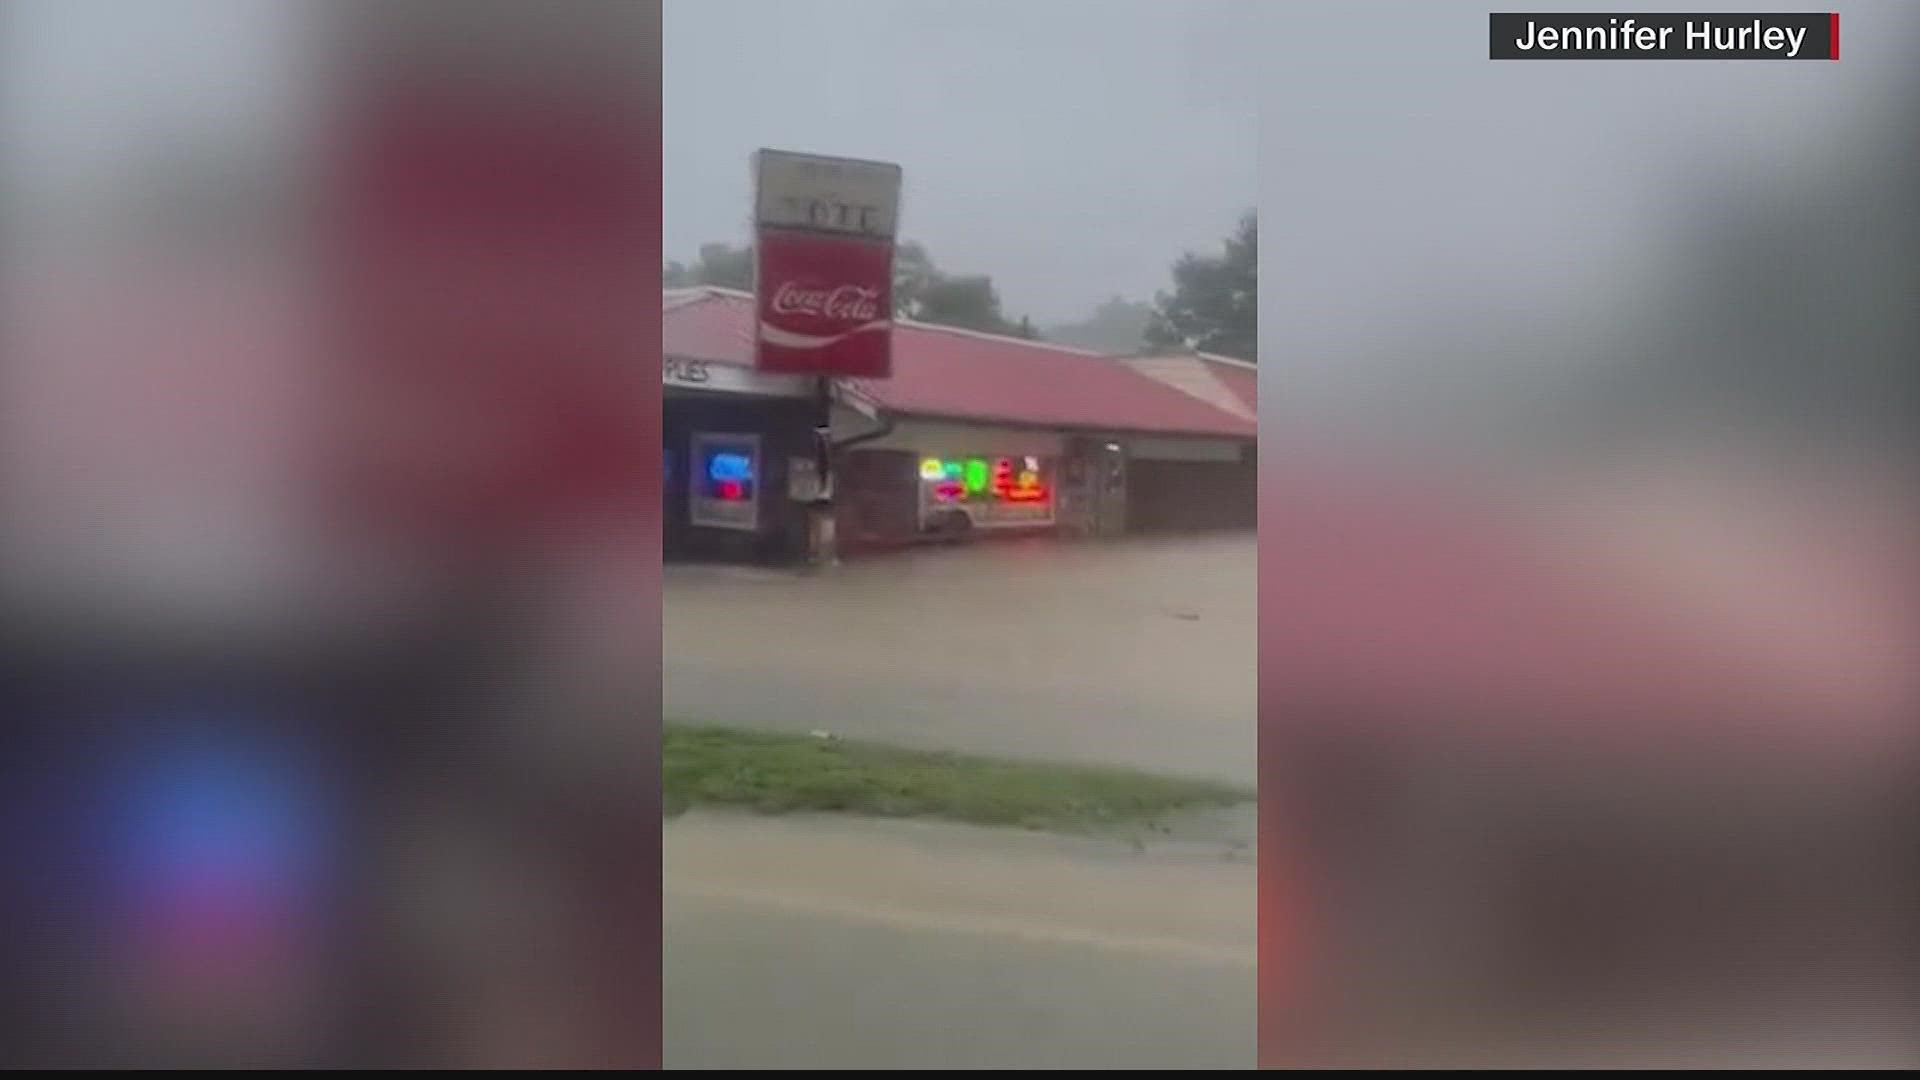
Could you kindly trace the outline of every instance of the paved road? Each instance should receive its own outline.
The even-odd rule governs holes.
[[[818,729],[909,744],[1011,755],[1106,762],[1251,782],[1255,775],[1256,600],[1254,539],[1247,536],[1091,545],[1036,541],[921,552],[857,563],[820,577],[713,567],[668,567],[664,600],[664,701],[667,718],[803,731]]]
[[[918,823],[693,815],[668,824],[665,839],[665,1054],[667,1067],[1251,1067],[1255,1054],[1254,866],[1212,844],[1161,844],[1141,853],[1119,844]]]

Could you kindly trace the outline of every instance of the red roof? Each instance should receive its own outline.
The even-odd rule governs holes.
[[[754,362],[751,302],[731,293],[707,289],[668,290],[663,293],[663,356],[752,367]]]
[[[1252,411],[1258,411],[1257,369],[1249,364],[1231,359],[1202,354],[1201,358],[1216,378],[1225,385]]]
[[[912,415],[1065,428],[1255,438],[1257,425],[1135,372],[1111,357],[1063,346],[903,321],[894,328],[893,378],[885,380],[847,380],[844,387],[885,410]],[[668,291],[663,301],[663,349],[666,356],[748,366],[753,362],[753,312],[751,296],[730,290]]]
[[[1252,363],[1213,354],[1185,351],[1173,353],[1128,356],[1123,362],[1137,372],[1216,407],[1251,420],[1258,412],[1256,369]]]

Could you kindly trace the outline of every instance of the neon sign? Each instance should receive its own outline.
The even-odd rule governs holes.
[[[1001,458],[993,466],[992,492],[997,499],[1013,502],[1028,502],[1043,501],[1046,497],[1046,490],[1041,484],[1035,458],[1025,458],[1023,464],[1032,463],[1030,467],[1016,470],[1012,459]]]
[[[977,494],[987,490],[987,470],[986,463],[980,459],[971,459],[965,463],[965,477],[967,492]]]
[[[717,480],[752,480],[752,464],[751,457],[745,453],[723,452],[716,452],[709,459],[708,471],[710,478]]]
[[[1052,521],[1051,492],[1044,464],[1035,456],[987,458],[977,457],[950,459],[927,457],[920,461],[918,471],[923,483],[923,506],[963,508],[979,524],[1034,524]]]
[[[727,501],[740,501],[750,497],[753,478],[753,463],[749,454],[722,451],[713,453],[708,460],[707,474],[712,484],[712,496]]]
[[[760,456],[758,436],[695,433],[692,439],[690,517],[692,524],[753,531],[758,525],[757,501]]]

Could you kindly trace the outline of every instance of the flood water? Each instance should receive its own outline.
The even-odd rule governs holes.
[[[1037,540],[918,551],[851,562],[821,575],[705,566],[668,566],[664,593],[663,694],[666,720],[803,732],[816,730],[919,747],[1121,765],[1252,783],[1255,778],[1256,601],[1254,536],[1244,535],[1092,544]]]

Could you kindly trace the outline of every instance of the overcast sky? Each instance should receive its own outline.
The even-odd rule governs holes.
[[[1743,198],[1742,176],[1831,169],[1860,141],[1913,135],[1858,131],[1862,109],[1910,64],[1920,4],[1890,0],[1844,3],[1841,63],[1633,62],[1492,63],[1485,59],[1485,7],[1461,0],[1357,0],[1329,5],[1227,0],[666,0],[664,35],[664,252],[688,260],[706,240],[746,240],[751,150],[766,145],[894,160],[905,166],[904,230],[950,270],[993,274],[1010,313],[1049,322],[1080,318],[1108,294],[1149,298],[1182,250],[1216,247],[1242,209],[1259,204],[1263,222],[1262,356],[1283,355],[1296,384],[1394,359],[1390,343],[1440,322],[1489,317],[1615,318],[1614,308],[1668,286],[1676,222],[1690,186]],[[286,5],[260,0],[199,0],[128,7],[108,0],[9,3],[0,78],[9,149],[107,172],[108,153],[173,134],[157,117],[188,105],[225,125],[268,124],[289,65],[273,26]],[[1683,10],[1798,10],[1798,0],[1675,0]],[[1535,8],[1645,10],[1598,0],[1535,0]]]
[[[904,167],[902,236],[923,241],[943,269],[992,274],[1009,314],[1046,323],[1078,319],[1111,293],[1144,300],[1167,284],[1169,264],[1185,250],[1215,248],[1257,196],[1257,104],[1251,88],[1255,12],[1248,0],[907,0],[666,0],[664,30],[663,246],[667,257],[690,261],[702,242],[748,238],[751,150],[765,146],[895,161]]]
[[[1538,369],[1603,354],[1610,336],[1642,319],[1692,265],[1685,258],[1689,210],[1740,204],[1799,177],[1843,172],[1873,140],[1913,138],[1912,132],[1874,131],[1893,78],[1910,67],[1919,6],[1892,0],[1842,4],[1842,60],[1827,62],[1489,62],[1486,4],[1456,0],[1357,0],[1335,4],[1262,4],[1259,37],[1277,58],[1258,75],[1262,236],[1260,352],[1263,370],[1286,371],[1285,380],[1262,379],[1263,416],[1302,402],[1310,412],[1320,387],[1383,386],[1421,410],[1424,393],[1449,384],[1494,390],[1507,376],[1496,365]],[[1528,11],[1799,11],[1807,4],[1704,0],[1667,4],[1534,0]]]

